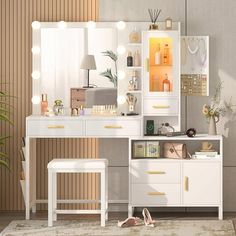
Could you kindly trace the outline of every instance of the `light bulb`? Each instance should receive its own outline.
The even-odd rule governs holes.
[[[61,22],[58,22],[57,26],[59,27],[57,28],[63,29],[67,27],[67,23],[64,21],[60,21]]]
[[[118,71],[118,80],[123,80],[125,78],[126,74],[124,71]]]
[[[40,96],[33,96],[31,100],[34,105],[36,105],[40,103]]]
[[[125,29],[126,25],[127,24],[123,21],[120,21],[116,23],[117,29],[121,30]]]
[[[88,29],[92,29],[96,27],[96,23],[93,21],[88,21],[87,23],[87,27]]]
[[[33,54],[39,54],[40,52],[40,47],[38,46],[34,46],[31,50]]]
[[[125,97],[120,95],[120,96],[117,97],[117,100],[118,104],[124,104],[126,102],[126,98]]]
[[[37,71],[33,71],[31,75],[33,79],[37,80],[38,79],[40,78],[40,72],[36,70]]]
[[[123,55],[126,51],[126,49],[123,45],[119,45],[117,49],[117,53],[120,55]]]
[[[40,29],[40,22],[38,21],[33,21],[31,25],[34,30]]]

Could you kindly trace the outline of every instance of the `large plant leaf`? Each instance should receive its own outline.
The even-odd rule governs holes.
[[[118,58],[116,54],[112,51],[110,50],[108,50],[101,53],[105,56],[108,56],[110,58],[114,61],[116,62]]]
[[[5,160],[0,160],[0,165],[6,166],[5,167],[9,170],[10,170],[8,162],[4,161]]]
[[[9,118],[8,116],[4,114],[0,114],[0,120],[8,122],[11,124],[13,124],[13,123]]]
[[[6,154],[7,153],[0,152],[0,158],[8,158]]]

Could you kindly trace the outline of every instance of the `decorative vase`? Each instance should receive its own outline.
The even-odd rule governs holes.
[[[214,116],[210,116],[209,125],[208,135],[217,135],[216,123],[217,123],[219,119],[216,121],[216,117]]]

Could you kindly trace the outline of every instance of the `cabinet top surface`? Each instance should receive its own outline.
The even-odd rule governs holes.
[[[221,135],[213,135],[203,134],[199,134],[192,138],[191,138],[185,135],[169,137],[163,136],[146,136],[141,139],[140,138],[138,139],[134,138],[131,140],[178,140],[187,140],[191,141],[198,140],[222,140],[223,136]]]
[[[59,120],[57,121],[64,120],[62,121],[69,120],[79,121],[82,120],[114,120],[118,119],[127,120],[138,120],[142,119],[142,116],[136,115],[138,116],[96,116],[92,115],[74,116],[54,116],[50,117],[37,115],[31,115],[25,118],[28,122],[29,120],[36,121],[50,121]]]

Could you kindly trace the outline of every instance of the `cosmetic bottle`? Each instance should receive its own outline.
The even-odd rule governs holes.
[[[41,109],[41,115],[46,115],[46,114],[48,107],[47,94],[42,94]]]
[[[163,92],[170,92],[170,82],[168,78],[168,76],[169,75],[165,74],[165,79],[163,81]]]
[[[160,49],[160,45],[158,42],[157,47],[157,49],[155,53],[155,65],[160,65],[161,63],[161,54]]]
[[[82,105],[80,106],[79,115],[83,116],[84,114],[84,109]]]
[[[138,49],[136,52],[135,50],[134,57],[134,64],[133,62],[134,66],[136,66],[137,67],[141,65],[141,62],[140,53]]]
[[[134,69],[132,76],[133,86],[134,90],[138,90],[138,79],[136,71]]]
[[[129,50],[127,58],[127,67],[132,67],[133,65],[133,59],[132,54]]]
[[[163,56],[163,64],[167,65],[169,62],[169,48],[168,44],[165,44]]]

